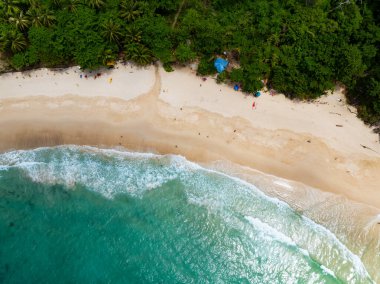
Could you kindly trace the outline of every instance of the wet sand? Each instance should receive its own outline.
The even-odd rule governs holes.
[[[188,68],[169,73],[155,67],[141,68],[120,65],[117,69],[105,72],[95,80],[92,73],[86,80],[77,67],[61,71],[51,71],[43,69],[26,73],[11,73],[0,76],[0,151],[66,144],[90,145],[110,147],[121,146],[131,150],[179,154],[197,162],[211,162],[217,160],[226,160],[283,178],[301,182],[321,190],[342,195],[352,200],[380,208],[380,145],[377,141],[378,137],[353,114],[344,103],[340,91],[312,103],[292,102],[280,95],[272,96],[265,92],[260,98],[247,97],[243,93],[233,91],[229,86],[219,85],[211,78],[204,82]],[[255,100],[257,108],[253,110],[250,103]]]

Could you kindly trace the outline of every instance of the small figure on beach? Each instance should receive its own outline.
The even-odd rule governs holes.
[[[112,78],[110,78],[109,81],[109,83],[112,83]]]
[[[255,109],[256,107],[255,101],[253,101],[252,105],[252,109]]]

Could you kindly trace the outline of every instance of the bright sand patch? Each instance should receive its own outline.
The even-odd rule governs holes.
[[[347,106],[337,99],[343,99],[342,94],[338,92],[320,99],[314,103],[292,102],[281,95],[271,96],[265,92],[260,98],[247,97],[227,86],[217,84],[210,78],[204,82],[188,69],[180,69],[168,74],[160,68],[155,75],[155,67],[143,68],[119,65],[117,69],[104,72],[100,78],[85,78],[77,67],[56,71],[43,69],[22,73],[11,73],[0,76],[0,151],[18,148],[29,148],[48,145],[67,144],[110,146],[122,146],[132,150],[179,154],[198,162],[209,162],[217,160],[227,160],[284,178],[301,182],[322,190],[340,194],[350,199],[380,208],[380,145],[377,136],[348,110]],[[254,99],[257,107],[254,111],[251,106]]]
[[[44,68],[25,72],[8,73],[1,75],[0,86],[1,93],[0,98],[11,98],[33,96],[45,96],[54,97],[69,94],[91,97],[103,96],[107,97],[111,96],[126,99],[131,99],[149,91],[152,87],[155,79],[153,66],[145,68],[141,68],[131,65],[124,66],[120,64],[115,70],[105,70],[89,73],[82,72],[79,67],[74,67],[53,71]],[[102,76],[94,76],[100,72]],[[109,82],[112,78],[112,83]]]
[[[160,98],[174,106],[181,107],[198,107],[228,117],[239,117],[248,120],[254,127],[271,130],[288,130],[298,133],[315,136],[321,138],[328,144],[338,150],[354,153],[372,154],[360,147],[361,143],[377,151],[380,158],[380,145],[379,137],[368,129],[361,120],[357,119],[353,107],[348,107],[345,102],[345,98],[341,89],[330,95],[324,96],[313,103],[303,102],[295,102],[288,99],[283,95],[270,96],[268,92],[257,98],[250,96],[245,96],[240,92],[236,92],[229,86],[215,84],[215,80],[209,79],[204,82],[198,77],[198,84],[192,83],[190,88],[177,82],[194,82],[194,75],[184,69],[178,72],[167,73],[161,70],[162,85],[165,92],[161,92]],[[262,141],[268,144],[276,144],[276,141]],[[252,101],[255,101],[256,109],[252,110]]]

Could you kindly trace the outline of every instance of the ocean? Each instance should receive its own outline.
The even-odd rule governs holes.
[[[348,248],[346,241],[336,236],[332,231],[296,210],[280,199],[269,195],[253,184],[221,171],[200,166],[180,156],[130,152],[123,150],[105,149],[83,146],[60,146],[25,150],[19,150],[0,154],[0,283],[374,283],[374,279],[360,257]]]

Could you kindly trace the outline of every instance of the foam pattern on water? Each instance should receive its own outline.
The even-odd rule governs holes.
[[[205,209],[209,216],[217,216],[228,230],[239,232],[237,239],[233,238],[225,242],[231,248],[218,247],[219,256],[223,259],[237,259],[241,266],[241,271],[253,269],[262,273],[262,280],[268,283],[295,283],[301,279],[308,283],[337,283],[341,281],[351,283],[368,283],[372,282],[360,258],[347,249],[330,231],[294,211],[283,201],[267,196],[254,186],[246,182],[219,172],[203,168],[186,160],[182,156],[168,155],[160,155],[76,146],[63,146],[52,148],[43,148],[27,151],[14,151],[0,155],[0,174],[15,168],[32,181],[37,183],[54,185],[58,184],[74,190],[80,185],[111,200],[125,195],[142,200],[146,194],[153,190],[157,190],[172,182],[179,182],[183,188],[189,205]],[[184,220],[179,229],[186,225],[187,220]],[[211,241],[199,236],[204,242]],[[257,259],[270,259],[267,261],[257,261]],[[280,278],[271,278],[271,273]],[[260,243],[260,249],[254,246]],[[237,253],[231,254],[231,250]],[[216,242],[218,237],[214,236]],[[238,260],[239,255],[242,260]]]
[[[101,150],[91,147],[85,147],[72,146],[68,147],[58,147],[59,151],[50,152],[48,148],[40,148],[33,151],[16,151],[3,154],[0,158],[0,163],[4,167],[15,167],[20,168],[35,182],[54,184],[64,184],[70,188],[77,184],[83,184],[109,198],[111,198],[118,194],[127,193],[140,196],[146,191],[159,187],[164,183],[179,177],[181,175],[185,175],[195,167],[195,164],[185,163],[183,158],[176,156],[167,156],[163,157],[152,154],[124,152],[113,150]]]

